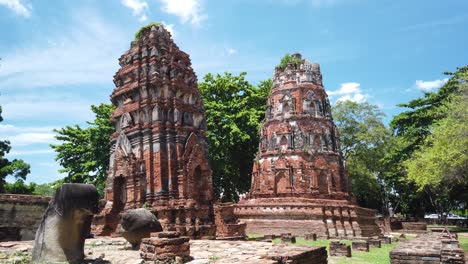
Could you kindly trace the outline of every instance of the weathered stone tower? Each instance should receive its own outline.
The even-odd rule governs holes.
[[[339,139],[338,132],[332,118],[330,104],[322,83],[322,77],[319,65],[302,59],[300,53],[292,54],[291,62],[284,68],[276,67],[273,81],[273,86],[267,102],[267,110],[261,133],[259,152],[254,163],[251,188],[248,198],[238,205],[236,214],[247,223],[247,232],[269,234],[291,233],[301,235],[305,232],[314,233],[320,236],[352,236],[371,235],[379,231],[373,219],[374,211],[358,207],[350,202],[350,195],[348,179],[339,148]]]
[[[95,219],[95,234],[107,235],[115,231],[118,224],[118,214],[127,209],[145,207],[153,211],[165,229],[175,229],[186,235],[193,237],[203,237],[214,236],[215,230],[213,212],[213,195],[211,170],[208,164],[208,147],[204,135],[206,127],[202,97],[197,86],[197,78],[192,68],[188,54],[181,51],[172,40],[169,32],[161,25],[156,24],[143,29],[127,51],[118,59],[121,67],[114,77],[115,88],[111,96],[111,101],[117,107],[112,116],[116,131],[111,138],[111,151],[110,168],[106,184],[105,195],[107,202],[102,214]]]

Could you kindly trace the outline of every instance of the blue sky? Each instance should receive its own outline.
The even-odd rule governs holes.
[[[108,103],[113,87],[112,78],[118,67],[117,59],[127,49],[136,31],[150,21],[161,21],[172,31],[176,44],[191,56],[194,69],[200,81],[206,73],[248,71],[248,80],[255,84],[272,76],[274,67],[285,53],[299,52],[311,61],[320,63],[325,87],[333,102],[346,99],[365,101],[378,105],[387,115],[386,122],[403,110],[395,105],[423,95],[421,91],[435,91],[446,81],[443,71],[455,71],[456,67],[466,65],[468,60],[468,0],[415,0],[411,1],[363,0],[163,0],[51,1],[25,0],[0,0],[0,27],[2,35],[0,39],[0,104],[3,108],[4,122],[0,123],[0,139],[10,139],[13,149],[8,158],[20,158],[31,164],[31,172],[27,180],[41,183],[53,181],[61,177],[55,155],[48,145],[54,142],[52,129],[75,124],[84,125],[86,120],[92,120],[91,104]]]

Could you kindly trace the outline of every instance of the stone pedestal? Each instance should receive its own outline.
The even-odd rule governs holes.
[[[391,244],[392,242],[392,238],[387,236],[379,236],[378,238],[381,242],[383,244]]]
[[[284,243],[296,243],[296,237],[292,235],[289,233],[285,234],[281,234],[281,242]]]
[[[245,232],[246,224],[239,221],[237,217],[234,213],[235,205],[231,203],[225,204],[217,204],[214,206],[215,218],[216,231],[216,235],[218,239],[244,239],[246,235]]]
[[[369,244],[370,247],[381,248],[381,241],[382,240],[378,239],[371,238],[368,240]]]
[[[180,233],[176,232],[161,232],[157,233],[152,233],[150,238],[143,238],[140,248],[140,256],[147,261],[156,261],[159,263],[184,263],[189,261],[193,258],[190,257],[190,246],[188,237],[181,237]]]
[[[316,241],[317,239],[317,235],[315,234],[305,234],[304,238],[305,240],[309,240]]]
[[[345,244],[338,241],[331,241],[330,244],[329,248],[330,252],[330,256],[340,256],[351,257],[351,248],[350,246]]]

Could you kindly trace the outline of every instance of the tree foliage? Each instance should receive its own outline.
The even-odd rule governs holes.
[[[392,120],[390,124],[395,136],[393,145],[389,147],[386,153],[385,160],[386,167],[385,180],[392,188],[394,193],[398,194],[398,201],[401,206],[401,211],[405,213],[414,212],[422,212],[431,207],[437,210],[436,200],[440,200],[440,204],[447,204],[448,196],[457,192],[455,189],[452,191],[441,188],[446,186],[439,185],[440,191],[433,188],[423,188],[414,181],[408,178],[408,166],[415,163],[408,163],[408,160],[421,161],[421,151],[425,148],[432,144],[433,133],[436,131],[437,124],[447,117],[450,111],[447,106],[451,102],[455,95],[460,93],[461,84],[466,84],[468,71],[468,65],[460,68],[454,73],[445,73],[451,76],[447,83],[436,92],[425,92],[423,97],[413,100],[406,104],[398,105],[410,109],[395,116]],[[427,163],[423,166],[428,170],[432,170],[433,166],[438,166],[433,163]],[[429,153],[428,151],[425,156],[427,161]],[[438,153],[439,157],[443,153]],[[414,174],[414,165],[412,168]]]
[[[440,112],[446,113],[446,117],[436,122],[431,126],[430,133],[418,149],[413,152],[412,156],[403,163],[407,173],[409,180],[413,181],[420,190],[424,190],[430,194],[431,202],[438,213],[444,213],[449,211],[457,206],[463,205],[468,199],[468,195],[466,192],[468,185],[468,110],[467,106],[468,98],[468,85],[466,82],[468,78],[464,78],[465,82],[460,83],[458,91],[451,96],[451,100],[443,106],[439,107]],[[464,77],[468,77],[467,73]]]
[[[0,193],[5,193],[5,182],[6,184],[5,178],[10,175],[17,179],[25,179],[30,172],[30,165],[20,159],[16,159],[10,160],[8,158],[4,157],[10,152],[11,148],[10,142],[7,140],[0,140]],[[0,122],[4,121],[1,115],[2,109],[0,105]]]
[[[86,183],[91,183],[95,185],[102,195],[104,190],[110,156],[110,142],[109,137],[115,130],[110,120],[110,116],[114,110],[114,106],[109,104],[101,104],[97,106],[91,106],[91,109],[95,115],[95,120],[92,122],[87,122],[88,128],[83,128],[77,125],[65,127],[54,131],[58,134],[54,137],[63,143],[51,146],[57,153],[56,159],[63,168],[59,172],[68,174],[61,182]]]
[[[218,195],[222,194],[225,201],[234,201],[238,199],[238,194],[249,190],[254,157],[258,149],[259,137],[259,131],[266,108],[266,100],[272,85],[272,80],[267,80],[262,82],[256,87],[252,85],[245,79],[246,73],[242,73],[236,76],[228,72],[223,75],[206,74],[203,82],[198,85],[203,96],[208,128],[207,135],[210,151],[210,161],[213,172],[213,178],[215,191]]]
[[[346,100],[338,102],[333,108],[333,114],[334,120],[340,134],[340,149],[344,156],[353,194],[356,196],[360,205],[376,209],[382,209],[384,195],[381,184],[381,175],[383,172],[383,165],[381,160],[384,155],[384,148],[391,135],[389,129],[385,127],[382,119],[385,115],[381,112],[377,106],[366,103],[358,103]]]

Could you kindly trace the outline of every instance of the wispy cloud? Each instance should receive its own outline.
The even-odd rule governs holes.
[[[415,85],[417,89],[422,90],[427,92],[433,90],[437,89],[443,86],[448,80],[448,78],[443,78],[445,79],[439,79],[431,81],[416,80]]]
[[[49,92],[43,92],[38,94],[34,93],[18,93],[14,95],[4,95],[0,96],[0,103],[3,111],[2,115],[6,121],[23,120],[39,120],[43,119],[52,120],[76,120],[78,121],[89,120],[93,117],[90,108],[91,104],[96,103],[81,98],[73,94],[67,95]]]
[[[107,23],[99,15],[86,10],[73,13],[71,25],[58,32],[44,32],[44,36],[48,36],[48,41],[41,39],[34,39],[28,42],[27,46],[19,47],[9,53],[2,55],[2,68],[0,72],[0,89],[12,88],[16,89],[66,85],[108,83],[110,82],[109,76],[113,75],[118,67],[117,59],[128,45],[128,38],[119,28]]]
[[[134,16],[139,17],[139,21],[143,22],[147,20],[148,20],[148,16],[149,8],[148,2],[144,0],[121,0],[121,3],[125,6],[131,9]]]
[[[8,124],[4,125],[0,123],[0,138],[4,139],[9,140],[14,149],[15,146],[25,146],[35,144],[50,144],[56,142],[55,135],[53,132],[54,127],[20,127]]]
[[[460,16],[441,19],[433,20],[406,26],[400,29],[400,31],[409,31],[416,30],[427,29],[435,27],[442,26],[452,25],[464,22],[468,19],[468,15],[463,15],[465,16]]]
[[[47,149],[43,149],[31,150],[18,150],[20,151],[14,150],[9,153],[10,156],[23,156],[40,155],[45,154],[54,153],[54,150],[51,148]]]
[[[162,4],[162,11],[170,14],[175,15],[181,19],[181,23],[190,23],[193,25],[197,26],[209,17],[204,13],[201,0],[159,0]]]
[[[8,8],[15,12],[16,14],[24,17],[27,18],[31,16],[32,6],[31,4],[24,4],[19,0],[0,0],[0,5],[6,6]]]
[[[336,99],[337,103],[339,101],[347,101],[345,100],[353,101],[359,103],[361,103],[365,101],[369,96],[368,94],[364,94],[361,89],[360,84],[355,82],[350,82],[346,83],[342,83],[339,89],[335,91],[327,91],[328,95],[332,97],[340,96]]]
[[[229,55],[232,55],[237,53],[237,50],[233,48],[227,48],[226,50]]]

